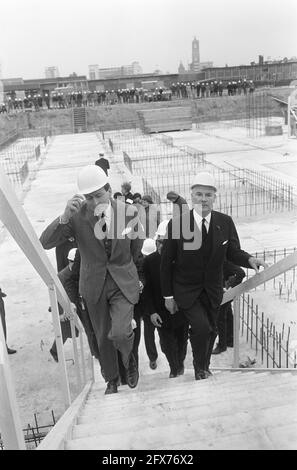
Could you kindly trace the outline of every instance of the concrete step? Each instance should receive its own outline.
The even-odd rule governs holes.
[[[165,408],[157,407],[146,408],[146,410],[141,410],[126,415],[127,420],[123,419],[119,420],[119,417],[125,418],[120,412],[110,416],[101,416],[94,410],[94,416],[83,416],[78,419],[78,423],[75,427],[73,433],[73,438],[96,434],[99,428],[103,435],[113,433],[116,428],[118,432],[135,431],[139,430],[141,432],[143,428],[166,426],[174,422],[182,422],[198,419],[214,418],[241,412],[252,412],[278,408],[283,409],[279,396],[274,396],[270,394],[269,405],[266,397],[253,397],[247,393],[246,394],[240,393],[240,398],[236,397],[231,401],[227,398],[221,398],[221,400],[210,404],[205,397],[204,402],[200,401],[198,403],[192,402],[183,405],[183,401],[179,401],[179,406],[175,406],[169,410]],[[297,407],[297,398],[295,393],[286,397],[286,405],[290,411],[293,406]]]
[[[215,384],[217,383],[221,385],[238,382],[238,377],[242,377],[243,383],[250,380],[253,378],[259,379],[264,374],[271,374],[268,372],[261,373],[249,372],[231,372],[215,373],[206,380],[200,381],[195,381],[193,372],[187,370],[184,375],[173,379],[169,379],[167,374],[150,374],[145,377],[140,376],[137,388],[134,390],[140,393],[145,392],[155,392],[159,393],[164,390],[169,390],[177,388],[184,388],[186,384],[196,384],[196,387],[199,383],[199,388],[209,387],[209,384]],[[96,392],[99,396],[104,392],[106,385],[101,383],[95,384],[92,388],[92,392],[95,396]],[[126,386],[120,386],[119,391],[121,394],[126,393],[128,389]],[[289,375],[285,374],[272,374],[277,377],[292,377],[292,374],[288,373]],[[284,380],[280,378],[276,380]],[[296,379],[297,381],[297,374]]]
[[[148,391],[146,390],[142,391],[136,388],[132,390],[125,386],[119,388],[118,394],[111,395],[107,396],[103,395],[103,390],[91,391],[87,399],[86,404],[100,403],[105,410],[109,407],[114,407],[116,403],[123,406],[128,405],[132,405],[140,400],[144,401],[148,399],[151,401],[159,400],[161,396],[169,398],[173,395],[197,395],[201,396],[204,394],[221,394],[226,393],[230,394],[233,390],[235,393],[237,389],[244,389],[249,385],[257,383],[257,388],[262,386],[267,387],[271,384],[272,385],[290,384],[297,389],[297,377],[276,375],[275,377],[262,374],[255,374],[252,376],[246,376],[235,379],[231,377],[226,382],[219,382],[210,378],[203,381],[181,382],[178,384],[163,388],[158,386],[158,382],[154,382],[154,388]],[[173,383],[176,379],[167,379]],[[267,382],[268,377],[269,381]]]
[[[194,450],[273,450],[278,449],[278,446],[274,446],[273,442],[268,437],[264,428],[259,428],[259,429],[247,432],[243,432],[235,435],[229,435],[213,440],[206,437],[205,441],[201,442],[194,440],[192,442],[178,443],[170,446],[170,450],[185,450],[189,451]],[[167,445],[158,447],[158,450],[168,450]],[[73,444],[73,448],[75,448],[75,444]]]
[[[265,404],[268,403],[267,398],[268,393],[274,406],[281,403],[278,393],[285,394],[288,403],[295,403],[296,395],[296,387],[289,389],[286,384],[275,393],[275,387],[269,387],[258,390],[264,395],[256,398],[255,393],[251,390],[247,391],[243,389],[239,389],[237,394],[227,394],[220,397],[219,395],[213,396],[210,394],[202,396],[195,396],[190,397],[186,396],[173,396],[169,400],[160,396],[159,401],[153,402],[147,400],[144,402],[139,402],[133,405],[115,406],[111,409],[104,410],[101,406],[97,406],[95,403],[85,408],[78,419],[80,423],[85,423],[90,422],[96,419],[106,422],[117,420],[118,417],[125,418],[132,416],[140,418],[142,416],[148,416],[153,412],[170,413],[180,409],[190,409],[193,407],[206,406],[211,402],[214,407],[218,404],[227,402],[232,403],[237,399],[242,396],[248,401],[259,407],[265,407]],[[242,403],[240,409],[245,409]]]
[[[296,437],[297,433],[297,427],[295,422],[278,426],[271,426],[267,428],[259,428],[254,431],[244,432],[234,435],[228,435],[222,438],[219,438],[214,441],[210,439],[198,443],[195,439],[191,442],[179,443],[170,447],[171,450],[237,450],[297,450],[297,441]],[[165,450],[169,448],[165,446],[158,449],[160,450]]]
[[[268,437],[272,442],[275,447],[279,450],[297,450],[297,427],[295,421],[294,423],[282,424],[284,425],[269,428],[266,432]],[[292,412],[296,415],[296,407]]]
[[[295,406],[285,405],[275,409],[271,408],[246,412],[240,412],[213,418],[207,417],[203,419],[194,415],[190,422],[186,420],[182,423],[173,423],[166,425],[157,427],[144,425],[142,430],[118,432],[115,425],[115,432],[109,435],[110,436],[99,433],[88,438],[94,449],[157,449],[164,442],[169,448],[173,445],[180,444],[193,440],[193,435],[199,443],[205,441],[206,437],[214,441],[219,438],[251,431],[256,430],[260,427],[279,427],[290,415],[290,420],[293,427],[297,430],[297,414],[291,412],[297,408]],[[87,439],[84,437],[80,439],[72,439],[79,445],[79,441]]]

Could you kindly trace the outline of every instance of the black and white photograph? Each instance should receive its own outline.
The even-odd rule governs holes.
[[[210,0],[50,0],[2,0],[0,7],[0,408],[0,462],[6,451],[61,450],[92,451],[97,465],[202,465],[218,451],[297,450],[297,0]]]

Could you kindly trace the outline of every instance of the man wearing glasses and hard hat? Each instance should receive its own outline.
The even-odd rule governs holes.
[[[52,222],[41,235],[40,240],[45,249],[50,249],[58,245],[71,236],[75,237],[81,257],[79,291],[86,303],[98,344],[101,369],[107,384],[105,394],[116,393],[119,373],[117,351],[119,351],[126,371],[127,384],[132,388],[136,387],[139,375],[137,365],[132,352],[134,335],[131,323],[133,316],[134,305],[139,301],[139,279],[134,262],[138,257],[142,244],[141,233],[136,207],[111,199],[111,190],[108,177],[101,167],[90,165],[82,169],[78,175],[77,183],[80,194],[77,194],[68,201],[63,214]]]
[[[190,338],[193,355],[193,362],[196,380],[206,379],[211,375],[209,368],[210,358],[217,332],[217,321],[219,308],[223,295],[223,265],[225,258],[237,265],[248,268],[253,268],[257,273],[260,266],[267,266],[263,261],[253,257],[248,253],[241,250],[238,235],[233,221],[230,216],[213,210],[217,188],[212,174],[205,172],[200,172],[193,180],[191,188],[192,211],[170,220],[161,255],[161,284],[166,307],[172,315],[178,310],[183,312],[190,324]]]

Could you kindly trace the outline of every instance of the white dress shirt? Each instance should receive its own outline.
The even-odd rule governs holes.
[[[107,227],[108,232],[109,231],[111,223],[111,203],[109,200],[108,205],[105,210],[100,213],[98,213],[98,206],[96,206],[94,211],[94,215],[100,218],[102,215],[103,213],[104,215],[103,217]]]
[[[195,211],[195,209],[194,208],[193,213],[194,219],[200,231],[202,231],[202,221],[203,217]],[[204,223],[207,232],[208,234],[211,218],[211,211],[206,217],[204,217],[205,221],[205,225]]]

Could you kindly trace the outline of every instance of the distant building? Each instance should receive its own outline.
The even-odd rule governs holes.
[[[99,69],[98,63],[93,65],[89,65],[89,79],[92,80],[96,80],[100,78]]]
[[[197,38],[195,36],[192,42],[192,64],[199,64],[200,62],[200,55],[199,44],[199,40],[195,39]]]
[[[184,73],[190,72],[193,73],[199,73],[203,70],[207,68],[211,68],[213,66],[213,62],[209,61],[205,62],[200,62],[200,52],[199,41],[195,36],[192,42],[192,62],[189,64],[187,72],[186,70],[182,70],[183,66],[181,62],[180,65],[178,69],[179,74]]]
[[[186,73],[186,70],[181,60],[178,68],[178,72],[179,74],[183,74]]]
[[[297,78],[297,61],[292,59],[287,61],[283,59],[282,61],[273,61],[269,62],[260,60],[258,64],[252,61],[251,65],[245,65],[208,68],[204,70],[206,80],[219,80],[226,81],[243,79],[252,80],[258,82],[268,82],[272,83],[285,81],[289,80],[293,80]]]
[[[45,77],[48,79],[56,78],[60,76],[59,72],[58,67],[55,66],[45,67]]]
[[[189,71],[193,72],[194,73],[199,73],[205,69],[208,68],[212,68],[213,66],[213,62],[209,61],[205,62],[195,63],[191,63],[189,67]]]
[[[141,75],[142,73],[142,69],[139,62],[135,61],[130,65],[125,65],[117,67],[101,68],[96,64],[94,65],[89,65],[89,76],[90,80],[118,78],[126,76]]]
[[[4,86],[4,91],[12,96],[16,94],[21,91],[24,91],[26,95],[43,94],[48,94],[56,89],[56,88],[61,87],[65,88],[68,87],[72,87],[74,91],[87,91],[88,87],[87,76],[78,76],[74,77],[68,76],[70,77],[47,78],[22,80],[22,78],[3,79],[2,82]]]

